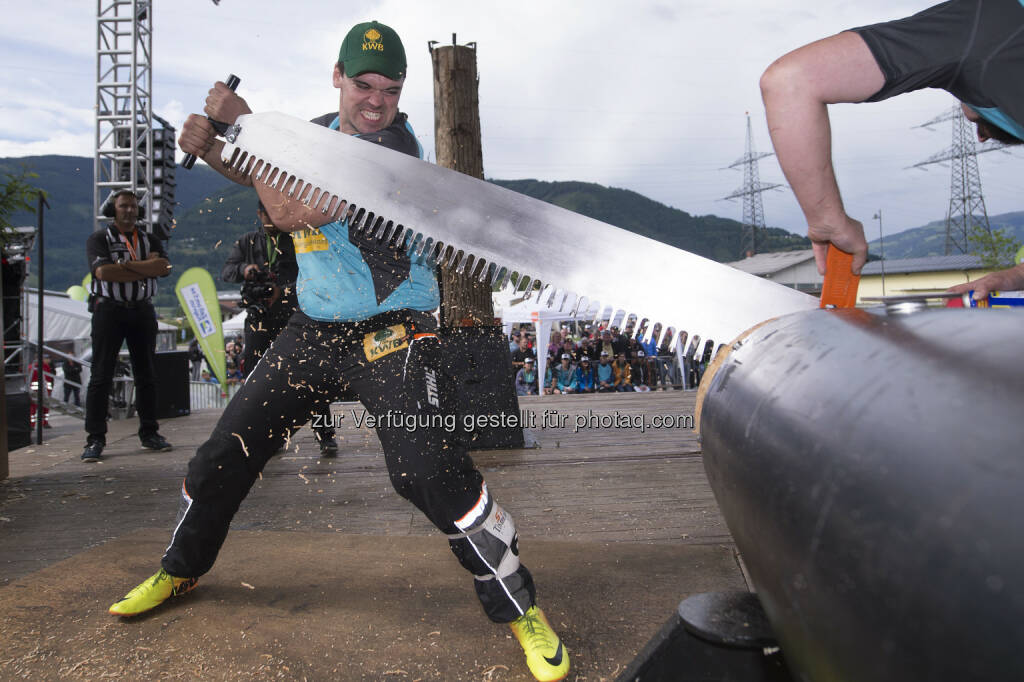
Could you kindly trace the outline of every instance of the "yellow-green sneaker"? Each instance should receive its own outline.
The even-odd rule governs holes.
[[[185,594],[197,585],[198,578],[178,578],[172,576],[162,569],[160,571],[133,589],[124,597],[109,608],[109,614],[120,616],[134,616],[152,609],[170,597]]]
[[[570,667],[568,652],[553,630],[539,607],[533,605],[524,615],[509,624],[512,630],[525,652],[529,669],[536,679],[541,682],[556,682],[563,679],[568,675]]]

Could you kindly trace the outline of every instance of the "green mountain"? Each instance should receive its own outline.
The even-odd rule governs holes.
[[[932,222],[924,226],[910,229],[891,235],[884,235],[884,244],[878,240],[869,242],[869,249],[872,256],[880,255],[884,251],[884,255],[887,260],[943,255],[945,247],[945,219]],[[1024,212],[1013,212],[988,217],[992,231],[1005,230],[1007,234],[1024,243]]]
[[[738,221],[714,216],[695,216],[659,203],[631,191],[582,182],[547,182],[535,180],[490,180],[499,185],[719,261],[735,260],[739,256],[742,227]],[[220,289],[232,289],[236,286],[219,281],[221,267],[234,240],[255,226],[255,191],[237,186],[205,166],[196,166],[191,172],[180,168],[176,171],[176,225],[167,248],[177,273],[195,265],[210,270]],[[80,282],[88,270],[83,245],[92,227],[92,159],[84,157],[40,156],[0,159],[0,172],[18,173],[23,166],[40,175],[32,183],[48,192],[50,208],[45,215],[46,289],[61,290]],[[775,251],[809,248],[807,239],[778,228],[767,228],[762,235],[763,250]],[[159,305],[175,305],[171,286],[163,285],[158,301]],[[34,214],[15,215],[15,224],[36,225]]]
[[[711,215],[695,216],[652,200],[633,191],[580,182],[547,182],[532,180],[490,180],[496,184],[520,193],[545,201],[656,240],[720,262],[734,261],[740,258],[742,227],[740,222]],[[767,252],[806,249],[811,247],[808,239],[779,228],[767,228],[759,235],[759,250]]]
[[[36,173],[40,177],[30,180],[31,184],[47,192],[49,208],[44,215],[46,289],[62,291],[74,284],[78,284],[89,271],[85,251],[85,241],[92,230],[92,204],[93,162],[91,158],[63,156],[37,156],[0,159],[0,183],[5,173],[18,174],[24,168]],[[194,206],[219,189],[234,185],[206,166],[197,166],[191,172],[179,168],[176,177],[175,199],[179,211]],[[37,225],[37,217],[33,214],[24,213],[13,216],[14,225]]]

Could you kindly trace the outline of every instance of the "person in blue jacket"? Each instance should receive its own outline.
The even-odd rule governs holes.
[[[397,493],[411,502],[445,535],[457,561],[475,577],[471,582],[486,615],[496,623],[508,623],[524,650],[528,667],[539,680],[563,679],[569,672],[569,654],[538,607],[532,575],[520,561],[517,532],[512,517],[497,503],[471,459],[463,439],[445,430],[445,417],[453,414],[456,382],[450,373],[433,314],[439,303],[439,289],[434,264],[385,240],[367,239],[347,216],[335,217],[318,204],[268,185],[269,165],[258,174],[241,175],[220,160],[223,147],[207,117],[194,114],[184,124],[179,145],[239,184],[253,186],[278,229],[291,233],[299,269],[297,292],[299,307],[226,408],[208,440],[197,449],[184,480],[178,521],[158,572],[110,607],[110,613],[128,617],[150,610],[172,596],[188,592],[213,565],[236,512],[273,453],[314,414],[351,389],[375,419],[391,482]],[[406,53],[397,32],[376,21],[356,25],[345,35],[331,81],[339,93],[339,109],[311,123],[402,153],[422,158],[422,149],[398,104],[406,76]],[[210,119],[233,124],[239,116],[250,113],[248,104],[223,83],[216,83],[203,110]],[[407,429],[408,418],[414,418],[417,429]]]
[[[615,385],[614,368],[610,361],[611,357],[608,351],[602,350],[600,354],[600,361],[595,370],[595,376],[597,392],[612,392],[616,390]]]
[[[556,394],[571,394],[577,392],[576,375],[575,369],[571,363],[572,357],[567,353],[562,353],[559,365],[555,367],[552,371],[554,382],[554,388],[553,392]]]
[[[584,355],[580,358],[580,362],[576,369],[576,380],[577,392],[582,393],[591,393],[595,392],[595,374],[588,356]]]

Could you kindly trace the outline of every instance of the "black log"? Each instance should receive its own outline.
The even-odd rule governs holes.
[[[792,671],[802,679],[823,681],[1024,680],[1024,315],[1004,310],[932,310],[904,315],[848,310],[802,313],[781,318],[753,330],[709,370],[700,407],[700,429],[708,478]]]

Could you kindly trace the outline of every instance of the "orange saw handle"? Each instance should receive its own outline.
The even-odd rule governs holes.
[[[860,276],[852,273],[853,255],[841,250],[830,243],[827,250],[826,269],[821,295],[820,308],[850,308],[855,307]]]

